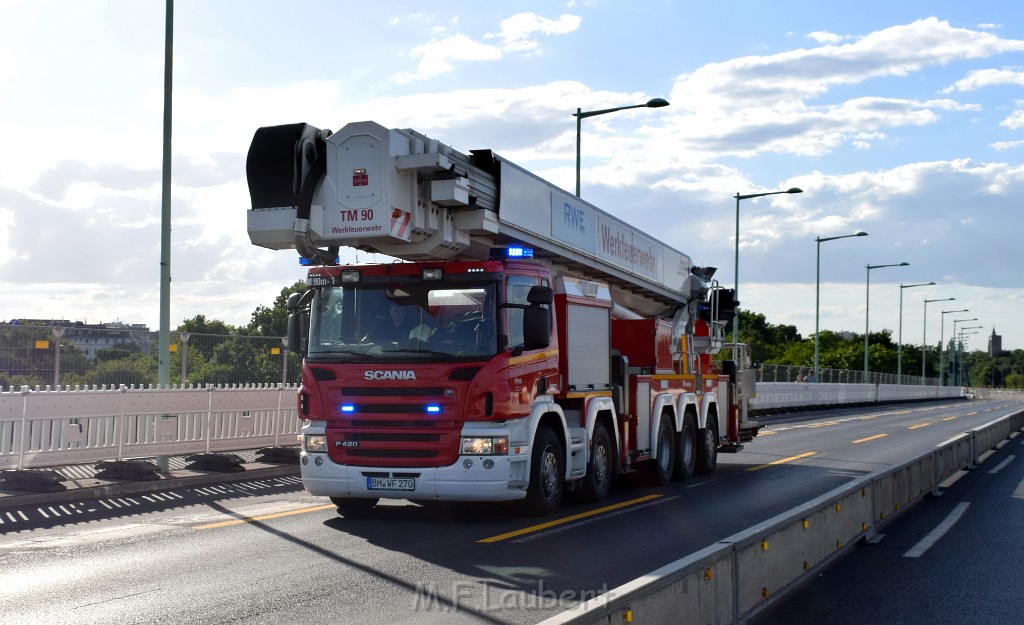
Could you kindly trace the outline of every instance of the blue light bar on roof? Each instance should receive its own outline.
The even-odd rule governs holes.
[[[299,260],[300,266],[311,266],[318,265],[321,263],[316,263],[300,255]],[[333,262],[335,265],[340,264],[340,255],[336,256]]]
[[[521,246],[509,246],[502,248],[491,248],[491,257],[498,259],[504,258],[508,259],[525,258],[534,258],[534,249]]]

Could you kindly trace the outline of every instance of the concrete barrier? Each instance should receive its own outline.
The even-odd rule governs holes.
[[[961,387],[908,385],[808,383],[780,382],[762,383],[756,384],[756,396],[750,402],[751,409],[758,411],[767,411],[784,409],[866,404],[886,402],[960,398],[963,394]]]
[[[857,541],[873,537],[881,526],[895,518],[958,471],[977,462],[979,457],[1004,439],[1024,429],[1024,410],[974,429],[896,467],[866,475],[809,502],[614,589],[571,610],[543,621],[540,625],[585,625],[631,623],[673,623],[700,625],[744,622],[846,552]]]

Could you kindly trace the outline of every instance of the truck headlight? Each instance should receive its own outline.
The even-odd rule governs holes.
[[[508,438],[504,436],[500,437],[462,437],[462,455],[508,455]]]
[[[303,443],[303,450],[309,453],[327,453],[327,445],[326,436],[321,434],[312,435],[308,434],[304,436]]]

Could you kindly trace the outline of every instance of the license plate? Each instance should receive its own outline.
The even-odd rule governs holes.
[[[395,478],[373,477],[367,477],[367,490],[415,491],[415,478]]]

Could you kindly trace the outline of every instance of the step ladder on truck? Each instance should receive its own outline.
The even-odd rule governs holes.
[[[251,203],[246,222],[252,244],[272,249],[296,249],[309,265],[306,292],[289,299],[288,347],[304,356],[297,408],[303,421],[300,466],[304,486],[311,494],[329,497],[343,515],[368,514],[382,497],[423,501],[520,501],[531,514],[553,514],[568,489],[600,502],[620,475],[644,470],[658,484],[714,471],[719,451],[737,451],[758,432],[746,409],[754,388],[745,347],[723,344],[724,327],[732,312],[732,291],[713,282],[714,268],[693,266],[690,257],[485,149],[463,154],[416,131],[357,121],[334,133],[305,124],[264,127],[256,131],[246,161]],[[392,256],[396,262],[340,265],[337,258],[341,246]],[[735,358],[716,365],[712,355],[731,347]]]

